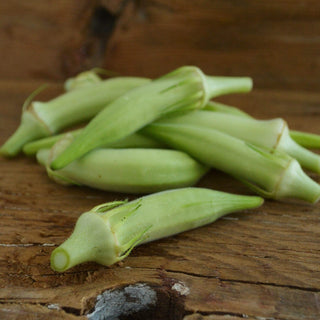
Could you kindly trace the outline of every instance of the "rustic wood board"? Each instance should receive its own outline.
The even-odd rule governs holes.
[[[262,1],[248,0],[244,1],[232,0],[225,1],[217,0],[188,0],[56,0],[53,7],[45,1],[33,0],[25,1],[13,0],[0,2],[0,29],[1,79],[26,79],[61,80],[81,70],[99,65],[126,75],[156,76],[184,64],[195,64],[206,69],[208,73],[220,75],[240,75],[247,74],[254,77],[256,88],[284,88],[309,90],[319,90],[320,63],[319,58],[320,2],[316,0],[292,0]]]
[[[77,218],[81,213],[102,202],[125,198],[129,195],[104,192],[82,187],[64,187],[49,180],[44,171],[33,158],[21,156],[15,159],[0,159],[0,206],[1,210],[0,257],[1,286],[0,291],[0,319],[7,319],[48,319],[71,319],[80,318],[92,311],[98,295],[108,290],[143,284],[156,293],[157,302],[142,314],[152,319],[197,319],[240,319],[246,317],[250,319],[316,319],[320,317],[320,270],[319,263],[320,223],[319,206],[290,201],[277,202],[269,200],[259,209],[232,214],[210,225],[136,248],[129,257],[119,264],[109,267],[100,266],[94,263],[87,263],[60,274],[53,272],[49,265],[50,252],[70,234]],[[222,101],[236,104],[257,117],[264,118],[284,116],[292,127],[320,133],[317,123],[320,117],[316,106],[320,100],[320,95],[300,92],[256,90],[249,94],[225,97]],[[41,83],[1,81],[0,86],[1,116],[0,130],[1,144],[18,125],[20,109],[25,97]],[[219,172],[212,171],[197,185],[237,193],[250,194],[249,190],[234,180]],[[40,96],[44,100],[61,93],[61,84],[52,83],[48,90]],[[129,319],[140,319],[138,313]],[[318,176],[313,175],[314,179],[320,181]]]
[[[120,319],[161,319],[210,320],[271,319],[275,320],[320,319],[320,279],[319,274],[320,206],[291,201],[268,201],[259,209],[233,214],[218,221],[214,224],[136,248],[129,257],[119,264],[108,268],[91,263],[78,266],[63,274],[54,273],[49,266],[50,252],[71,233],[75,222],[81,213],[102,202],[135,197],[127,195],[98,191],[83,187],[64,187],[49,180],[44,171],[33,158],[21,156],[13,160],[0,158],[0,213],[1,217],[0,246],[0,319],[80,319],[92,312],[98,295],[103,293],[113,301],[115,308],[107,311],[115,317],[117,310],[124,309],[137,299],[128,292],[148,297],[155,294],[156,298],[137,313],[124,316]],[[154,77],[181,65],[196,64],[208,73],[219,75],[248,75],[253,77],[255,88],[251,94],[227,96],[220,100],[240,107],[258,118],[284,117],[291,127],[320,134],[319,123],[320,82],[319,37],[320,2],[315,0],[270,1],[168,0],[56,0],[53,5],[46,1],[33,0],[25,1],[0,1],[0,145],[14,131],[18,124],[22,104],[25,98],[43,82],[50,82],[50,87],[38,97],[46,100],[62,92],[62,81],[67,77],[90,67],[101,66],[120,74]],[[217,171],[212,171],[200,181],[199,186],[237,193],[250,194],[249,190],[238,182]],[[127,294],[126,305],[120,305],[122,294]],[[312,175],[315,180],[320,182],[320,176]]]

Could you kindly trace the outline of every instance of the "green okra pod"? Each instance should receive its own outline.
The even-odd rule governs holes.
[[[118,141],[102,146],[104,148],[108,147],[109,148],[167,148],[164,144],[156,140],[146,136],[138,132],[130,135]],[[44,149],[49,149],[56,143],[67,135],[70,136],[70,135],[74,138],[81,133],[82,129],[76,129],[78,130],[71,131],[67,133],[64,133],[44,138],[30,142],[24,145],[23,152],[27,155],[35,155],[39,150]]]
[[[305,148],[318,149],[320,148],[320,135],[296,130],[290,130],[289,133],[290,136],[296,143]],[[244,117],[249,118],[254,118],[251,116],[238,108],[227,105],[220,103],[211,101],[210,100],[206,106],[205,105],[205,110],[222,112],[225,113]]]
[[[107,81],[101,79],[97,74],[97,70],[93,69],[82,73],[77,76],[77,77],[69,79],[65,82],[65,89],[70,90],[87,86],[95,85],[97,83],[101,81]],[[291,138],[297,143],[302,146],[306,148],[320,148],[320,135],[304,132],[296,130],[290,130],[289,133]],[[224,104],[214,101],[209,101],[204,108],[205,110],[221,112],[245,117],[252,118],[249,114],[238,108]]]
[[[285,152],[297,160],[301,166],[316,173],[320,173],[320,156],[304,148],[298,144],[290,137],[288,127],[285,121],[280,118],[269,120],[258,120],[248,117],[240,117],[235,115],[217,111],[215,112],[204,110],[199,110],[193,112],[167,118],[165,123],[180,124],[188,124],[200,127],[206,127],[221,131],[245,141],[246,141],[270,151],[279,150]],[[105,147],[116,148],[123,147],[157,148],[165,146],[155,140],[140,133],[135,133]],[[32,154],[42,148],[50,148],[62,135],[47,138],[26,144],[23,149],[26,154]],[[73,133],[74,137],[79,134],[80,130]]]
[[[219,102],[213,101],[209,101],[205,107],[204,106],[204,110],[218,112],[220,112],[233,115],[238,116],[249,118],[252,118],[249,114],[236,107],[230,106]]]
[[[257,120],[253,118],[245,117],[240,117],[236,115],[223,112],[215,112],[204,110],[200,110],[190,113],[174,117],[167,118],[164,122],[175,124],[186,124],[209,128],[221,131],[245,141],[249,142],[272,152],[275,150],[279,150],[285,152],[298,161],[302,167],[320,174],[320,156],[304,148],[298,144],[290,137],[288,125],[284,120],[280,118],[269,120]]]
[[[121,139],[135,132],[144,126],[153,121],[172,112],[184,110],[190,110],[202,108],[210,98],[219,95],[234,92],[246,92],[251,90],[252,82],[250,78],[218,77],[208,76],[204,75],[200,69],[192,66],[182,67],[147,84],[134,89],[128,92],[112,102],[108,107],[103,110],[94,118],[89,123],[82,132],[67,149],[56,158],[51,164],[51,168],[54,170],[60,169],[93,149],[101,146]]]
[[[165,119],[148,126],[141,131],[167,144],[172,147],[187,153],[199,161],[207,165],[225,172],[247,184],[251,189],[265,197],[277,199],[286,198],[295,198],[304,200],[313,203],[317,202],[320,196],[320,186],[303,172],[298,162],[284,152],[276,151],[271,153],[244,141],[217,130],[190,125],[166,123]]]
[[[259,207],[263,202],[262,198],[254,196],[235,195],[202,188],[182,188],[156,193],[130,202],[122,201],[117,201],[100,205],[81,215],[71,236],[61,245],[52,252],[51,259],[51,266],[53,270],[62,272],[78,264],[89,261],[93,261],[108,266],[124,259],[131,251],[137,245],[173,235],[205,225],[213,222],[222,216],[232,212]]]
[[[151,138],[139,133],[133,133],[133,134],[113,143],[109,143],[101,147],[120,148],[130,148],[134,147],[147,148],[157,148],[164,147],[164,145]],[[63,138],[66,134],[70,134],[74,137],[78,136],[82,132],[83,128],[71,132],[58,134],[33,141],[25,144],[22,151],[27,155],[35,155],[40,150],[50,148],[58,141]],[[70,78],[65,83],[65,88],[69,91],[86,86],[94,85],[95,83],[103,80],[96,75],[96,72],[90,70],[79,74],[76,78]],[[237,108],[224,105],[220,103],[209,101],[204,110],[223,112],[228,114],[243,115],[251,119],[251,117]]]
[[[301,131],[295,130],[290,130],[290,134],[291,138],[295,141],[300,145],[306,148],[315,149],[320,149],[320,136],[319,134],[309,133]]]
[[[77,89],[82,89],[86,87],[93,86],[103,81],[107,81],[109,80],[104,80],[98,75],[99,71],[99,69],[95,69],[88,70],[80,73],[74,77],[70,78],[67,79],[64,83],[64,87],[65,91],[69,91]]]
[[[40,163],[46,166],[49,177],[59,183],[67,185],[83,185],[103,190],[136,194],[145,193],[150,193],[170,189],[192,186],[210,169],[206,166],[201,164],[183,152],[174,150],[156,149],[105,149],[101,148],[93,150],[80,159],[74,161],[60,170],[52,171],[48,166],[52,159],[57,156],[70,141],[66,138],[57,143],[51,150],[45,149],[40,150],[37,154],[37,158]]]
[[[57,97],[47,102],[34,101],[27,105],[24,105],[22,112],[21,122],[18,128],[10,138],[0,147],[0,154],[7,156],[14,156],[19,153],[24,145],[28,142],[48,136],[58,132],[63,129],[83,121],[89,120],[105,107],[113,100],[131,89],[150,82],[150,80],[144,78],[130,77],[119,77],[99,82],[91,86],[85,86],[80,90],[73,90]]]
[[[97,84],[102,81],[107,81],[110,79],[103,79],[99,76],[101,75],[109,77],[119,77],[120,75],[116,72],[97,67],[81,72],[75,76],[67,79],[64,83],[64,87],[65,91],[69,91],[90,86],[93,86]]]

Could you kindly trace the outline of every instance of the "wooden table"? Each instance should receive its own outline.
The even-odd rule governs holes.
[[[1,220],[0,243],[0,319],[73,319],[84,318],[93,312],[98,299],[104,298],[106,302],[105,319],[115,319],[123,312],[122,319],[224,319],[268,319],[281,320],[320,319],[320,207],[296,201],[266,201],[262,208],[229,215],[210,225],[172,237],[138,247],[122,262],[111,267],[105,267],[92,263],[83,264],[61,274],[51,271],[49,263],[50,252],[70,234],[79,215],[97,204],[117,199],[134,198],[133,196],[99,191],[83,187],[67,187],[55,184],[33,158],[20,156],[14,159],[0,159],[0,210]],[[8,45],[7,62],[2,60],[3,73],[0,82],[0,144],[17,128],[23,100],[36,88],[45,81],[50,83],[49,89],[41,95],[41,99],[46,100],[62,92],[62,80],[73,72],[95,64],[138,75],[154,76],[180,64],[196,63],[211,74],[216,67],[218,74],[252,75],[258,86],[250,94],[228,96],[218,100],[240,107],[258,118],[284,117],[292,128],[320,134],[319,93],[319,64],[317,56],[319,52],[319,32],[312,31],[308,23],[318,26],[318,13],[307,6],[312,4],[319,9],[318,1],[301,1],[300,11],[284,0],[268,5],[249,3],[239,7],[234,0],[224,4],[202,0],[190,24],[186,24],[185,17],[192,17],[191,1],[184,7],[181,1],[167,1],[141,2],[139,8],[133,8],[130,0],[121,10],[117,1],[101,2],[100,7],[105,7],[117,17],[117,25],[104,49],[97,46],[108,31],[98,37],[81,32],[94,43],[94,54],[90,53],[90,59],[72,55],[84,38],[77,37],[64,52],[68,64],[59,69],[59,57],[54,55],[54,43],[50,38],[36,69],[32,59],[32,48],[26,52],[29,64],[19,61],[19,51]],[[250,194],[249,190],[238,182],[219,172],[213,170],[199,182],[198,186],[237,193]],[[85,1],[70,1],[70,11],[64,11],[64,1],[57,1],[54,15],[62,14],[60,27],[74,34],[63,14],[87,18],[79,24],[87,24],[94,6]],[[212,48],[201,45],[205,38],[204,19],[209,19],[209,14],[213,14],[213,19],[228,41],[220,40],[211,41]],[[243,28],[235,42],[239,45],[244,42],[249,48],[230,45],[239,24],[243,27],[252,13],[265,18],[265,24],[256,17],[249,26],[260,26],[266,36],[264,43],[251,28]],[[28,42],[36,46],[38,38],[45,37],[43,27],[47,22],[41,19],[38,33],[29,34]],[[22,15],[50,18],[49,10],[41,6]],[[283,46],[275,59],[266,60],[263,49],[277,48],[277,40]],[[23,38],[24,32],[20,25],[8,23],[11,36]],[[197,47],[186,34],[196,28],[200,39]],[[15,69],[10,72],[10,49],[15,62],[21,69],[21,74]],[[162,35],[172,29],[172,47],[168,48],[168,43]],[[314,64],[303,59],[298,66],[299,56],[308,53]],[[299,34],[300,28],[304,40],[292,36],[289,25]],[[54,41],[68,43],[60,32]],[[186,27],[185,40],[178,36],[182,27]],[[3,41],[9,43],[9,33],[1,33]],[[14,16],[9,5],[2,4],[6,12]],[[34,28],[34,23],[25,18],[26,27]],[[162,58],[159,50],[163,49],[171,58]],[[154,30],[158,30],[163,37],[155,38]],[[287,54],[283,51],[286,43],[290,46]],[[320,176],[312,174],[314,179],[320,183]],[[149,59],[162,60],[163,66]],[[124,48],[131,48],[129,58]],[[218,60],[209,61],[210,54]],[[147,52],[148,59],[139,55]],[[91,318],[98,319],[97,311]],[[29,2],[32,9],[35,0]],[[290,5],[287,13],[284,7]],[[179,13],[182,7],[185,15]],[[143,57],[146,63],[141,67]],[[255,40],[255,45],[247,45]],[[239,67],[239,62],[246,64]]]

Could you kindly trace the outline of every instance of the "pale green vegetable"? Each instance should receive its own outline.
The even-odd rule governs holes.
[[[301,146],[305,148],[318,149],[320,148],[320,135],[291,129],[289,132],[290,137],[297,143]],[[251,116],[238,108],[226,105],[221,103],[211,101],[205,106],[205,110],[222,112],[225,113],[244,117],[249,118],[254,118]]]
[[[297,160],[301,166],[316,173],[320,173],[320,156],[304,148],[295,142],[290,136],[287,124],[284,120],[279,118],[270,120],[259,120],[249,117],[239,117],[234,114],[217,111],[213,112],[206,108],[206,110],[200,110],[180,115],[166,118],[166,123],[181,124],[188,124],[200,127],[206,127],[221,131],[245,141],[249,142],[270,151],[279,150],[285,152]],[[147,147],[155,148],[164,147],[164,144],[160,145],[153,139],[147,137],[140,133],[135,133],[123,139],[108,146],[113,148],[124,147],[140,147],[142,148]],[[24,153],[31,154],[42,148],[49,148],[63,135],[58,135],[24,145]],[[80,131],[75,131],[74,136],[80,133]]]
[[[46,166],[49,177],[59,183],[67,185],[83,185],[103,190],[136,194],[156,192],[168,189],[191,186],[195,184],[209,169],[207,166],[200,164],[195,160],[183,152],[174,150],[156,149],[104,149],[102,148],[93,150],[81,158],[74,161],[65,167],[59,170],[53,171],[47,165],[70,143],[68,137],[58,142],[52,149],[41,149],[37,154],[37,158],[40,163]]]
[[[200,188],[183,188],[174,190],[159,192],[130,202],[122,201],[117,201],[100,205],[81,215],[71,236],[61,245],[52,252],[51,259],[51,266],[53,270],[62,272],[78,264],[89,261],[94,261],[103,265],[111,265],[127,257],[133,248],[137,245],[173,235],[211,223],[222,216],[232,212],[259,207],[264,202],[261,197],[236,195]]]
[[[217,130],[182,124],[170,124],[163,120],[152,124],[143,129],[143,133],[147,134],[154,138],[158,139],[172,147],[187,153],[199,161],[214,168],[218,169],[227,173],[247,184],[252,189],[265,197],[277,199],[286,198],[298,198],[313,203],[317,202],[320,196],[320,186],[304,173],[297,161],[285,153],[278,151],[271,153],[237,138],[231,136]]]
[[[48,136],[58,132],[63,129],[75,124],[91,119],[93,117],[109,103],[131,89],[150,82],[150,80],[144,78],[128,77],[120,77],[98,82],[91,86],[85,86],[80,90],[73,90],[57,97],[47,102],[34,101],[24,105],[22,112],[21,122],[18,128],[15,132],[5,143],[0,149],[0,154],[7,156],[14,156],[19,153],[24,145],[28,142]]]
[[[64,88],[66,91],[70,91],[76,89],[82,89],[86,87],[93,86],[103,81],[99,75],[98,76],[99,71],[97,69],[93,69],[91,70],[85,71],[80,73],[74,77],[70,78],[67,79],[64,83]]]
[[[249,118],[252,118],[249,114],[245,112],[238,108],[224,104],[217,102],[213,101],[209,101],[205,107],[204,106],[204,110],[218,112],[220,112],[233,115]]]
[[[297,143],[306,148],[315,149],[320,149],[320,135],[318,134],[310,133],[294,130],[290,130],[290,135]]]
[[[172,112],[184,110],[190,110],[202,108],[208,101],[212,97],[233,92],[246,92],[251,90],[252,82],[250,78],[221,77],[205,76],[199,68],[190,66],[182,67],[147,84],[134,89],[128,92],[112,102],[108,107],[103,110],[93,119],[89,123],[82,132],[67,149],[56,158],[51,164],[51,168],[54,170],[60,169],[93,149],[121,139],[135,132],[144,126],[153,121]]]
[[[180,124],[188,124],[200,127],[205,127],[221,131],[245,141],[249,142],[272,152],[275,150],[279,150],[285,152],[297,160],[301,166],[320,174],[320,157],[319,155],[308,150],[299,145],[290,137],[288,125],[284,120],[280,118],[269,120],[257,120],[253,118],[245,117],[240,117],[236,115],[222,112],[215,112],[204,110],[199,110],[191,113],[165,119],[165,123]]]
[[[145,148],[155,148],[164,147],[164,145],[148,137],[139,133],[133,133],[133,134],[113,143],[104,145],[103,147],[118,148],[138,147]],[[78,136],[83,129],[82,128],[66,133],[58,134],[33,141],[24,145],[23,152],[27,155],[35,155],[39,150],[43,149],[50,148],[67,134],[71,134],[75,137]],[[78,75],[77,77],[68,79],[65,83],[65,89],[68,91],[86,86],[94,85],[96,82],[103,81],[96,73],[94,70],[89,70]],[[224,105],[220,103],[209,101],[203,110],[215,111],[238,115],[247,115],[248,119],[251,117],[237,108]]]
[[[157,141],[138,132],[130,135],[118,141],[109,144],[101,147],[116,148],[165,148],[164,144]],[[49,149],[57,142],[62,139],[67,135],[71,135],[74,139],[84,129],[79,129],[77,130],[71,131],[67,133],[64,133],[44,138],[28,143],[23,147],[23,152],[27,155],[35,155],[39,150],[44,149]]]
[[[30,156],[33,155],[37,154],[37,152],[43,149],[49,149],[54,146],[54,144],[63,139],[67,136],[74,138],[78,135],[80,134],[83,129],[81,128],[76,130],[75,130],[64,133],[54,135],[36,140],[27,143],[23,146],[22,150],[25,154]]]
[[[109,81],[108,80],[104,80],[98,75],[102,75],[110,77],[117,77],[121,76],[117,73],[112,71],[97,67],[96,67],[89,70],[85,71],[82,72],[73,77],[67,79],[64,83],[64,90],[69,91],[80,88],[81,89],[88,86],[93,86],[102,81]]]
[[[79,74],[77,77],[69,79],[65,83],[65,89],[70,90],[78,88],[82,88],[86,86],[96,85],[95,84],[101,81],[107,81],[101,79],[97,74],[99,71],[99,69],[94,69]],[[306,148],[320,148],[320,135],[305,132],[294,130],[290,130],[289,133],[292,139],[300,145]],[[221,112],[250,118],[253,118],[249,114],[238,108],[221,103],[213,101],[209,101],[204,108],[205,110]]]

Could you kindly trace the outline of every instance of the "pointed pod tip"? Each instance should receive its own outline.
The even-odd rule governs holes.
[[[64,164],[63,162],[59,161],[60,159],[58,158],[60,157],[57,158],[51,162],[49,167],[50,167],[51,170],[55,171],[61,169],[67,165],[69,163]],[[57,159],[58,161],[56,161]]]
[[[237,195],[238,199],[238,204],[237,202],[238,210],[245,210],[254,209],[259,207],[263,205],[265,199],[259,196],[247,195]]]
[[[316,183],[317,185],[318,186],[313,189],[315,189],[315,193],[314,191],[313,196],[310,196],[309,201],[310,203],[315,204],[320,200],[320,185]]]
[[[255,208],[261,207],[264,203],[264,199],[260,197],[256,197],[256,203]]]
[[[264,200],[262,197],[256,196],[252,196],[252,207],[255,208],[260,207],[262,204],[263,206]]]
[[[16,156],[20,151],[20,149],[14,148],[12,148],[8,147],[6,143],[0,147],[0,155],[4,157],[10,158]]]

